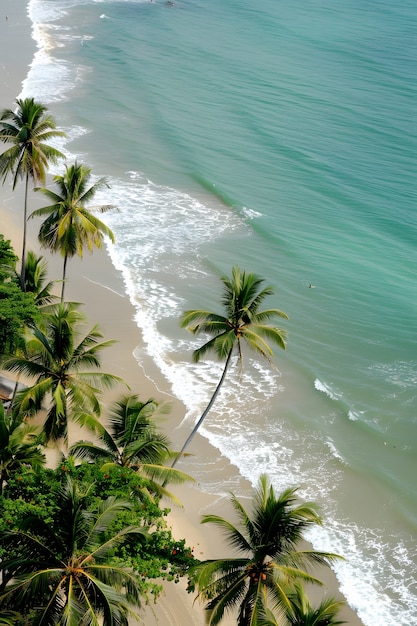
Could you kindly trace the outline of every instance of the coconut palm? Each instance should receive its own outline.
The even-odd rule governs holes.
[[[37,210],[32,213],[30,217],[39,216],[47,216],[46,220],[42,223],[39,234],[39,240],[42,246],[54,252],[59,251],[64,258],[61,301],[64,297],[66,271],[68,259],[76,255],[82,258],[85,245],[92,252],[93,247],[101,248],[105,236],[114,242],[114,236],[110,228],[108,227],[94,215],[95,210],[103,213],[115,208],[113,205],[104,205],[87,208],[87,204],[92,201],[97,192],[104,187],[108,186],[105,179],[101,178],[90,187],[91,169],[85,165],[76,163],[66,167],[65,174],[55,176],[54,181],[58,189],[57,193],[47,188],[36,189],[52,200],[52,204]]]
[[[26,245],[27,231],[27,207],[29,180],[33,179],[34,185],[38,182],[44,183],[48,164],[55,163],[64,156],[61,152],[46,143],[59,136],[65,136],[64,132],[56,130],[55,122],[52,116],[47,113],[47,108],[32,98],[16,99],[17,110],[5,109],[0,115],[0,140],[5,143],[13,143],[12,147],[4,151],[0,156],[0,177],[4,181],[9,173],[13,175],[13,190],[19,178],[25,180],[23,239],[21,262],[21,288],[25,290]]]
[[[304,531],[312,525],[322,524],[313,504],[297,502],[296,489],[288,489],[278,496],[262,474],[252,502],[252,509],[249,514],[233,493],[231,500],[240,523],[236,525],[217,515],[204,515],[201,523],[213,523],[223,531],[231,546],[240,553],[239,557],[204,561],[193,569],[190,578],[192,586],[197,586],[200,600],[208,601],[206,608],[206,623],[211,626],[219,625],[226,612],[237,610],[238,614],[237,626],[254,626],[265,613],[268,601],[272,601],[276,607],[285,610],[291,606],[290,596],[297,581],[305,581],[322,584],[306,570],[313,564],[329,564],[338,555],[310,550],[298,550],[298,545],[302,539]]]
[[[98,444],[90,441],[80,441],[70,447],[70,453],[81,459],[93,462],[101,461],[103,471],[107,471],[110,467],[115,465],[124,468],[131,468],[142,475],[148,492],[167,497],[177,502],[175,496],[162,487],[158,481],[181,483],[187,480],[194,480],[189,476],[164,464],[177,453],[171,452],[169,438],[157,429],[155,421],[158,417],[168,411],[166,405],[160,405],[152,398],[144,402],[140,401],[137,395],[132,394],[123,396],[114,404],[107,420],[109,426],[107,430],[94,416],[85,415],[82,424],[95,431],[99,439]]]
[[[25,291],[33,293],[35,302],[38,307],[41,307],[52,303],[57,298],[51,292],[55,281],[51,281],[47,282],[47,262],[43,256],[38,256],[32,251],[28,251],[26,263],[25,276]]]
[[[51,292],[54,281],[47,282],[47,262],[42,256],[38,256],[30,250],[27,255],[25,273],[25,292],[33,294],[34,303],[38,307],[44,307],[54,302],[57,298]],[[11,402],[9,408],[9,414],[11,411],[19,385],[19,376],[15,383]],[[23,336],[19,343],[20,345],[16,346],[14,352],[16,354],[25,350],[24,341]],[[20,277],[15,272],[16,280],[20,282]]]
[[[222,302],[226,311],[223,315],[204,310],[191,310],[184,313],[181,319],[181,326],[186,327],[195,335],[206,334],[213,335],[210,339],[193,352],[193,359],[196,363],[209,352],[214,351],[220,360],[225,360],[225,364],[221,378],[206,408],[193,429],[182,448],[181,453],[186,449],[211,408],[225,379],[233,352],[237,351],[239,362],[242,362],[242,341],[271,363],[273,352],[268,342],[272,342],[281,348],[285,350],[285,331],[279,328],[271,326],[267,323],[274,317],[289,318],[285,313],[277,309],[258,310],[265,298],[274,293],[270,287],[261,287],[264,280],[252,273],[243,272],[237,267],[233,267],[231,277],[221,277],[224,287]]]
[[[95,509],[87,505],[85,494],[80,494],[75,483],[69,482],[57,495],[57,512],[52,522],[48,523],[34,516],[27,518],[18,531],[2,533],[1,543],[9,557],[2,559],[1,568],[7,575],[8,582],[0,596],[0,608],[12,607],[30,616],[32,626],[80,625],[99,626],[127,626],[129,615],[134,615],[132,609],[140,606],[140,578],[132,570],[122,566],[112,555],[116,547],[131,539],[147,535],[143,528],[128,526],[112,531],[112,525],[123,511],[131,509],[132,504],[110,497]]]
[[[337,615],[346,602],[339,601],[332,597],[323,600],[316,609],[313,608],[308,598],[302,585],[294,584],[294,591],[287,595],[290,603],[286,608],[285,615],[278,619],[273,611],[269,608],[265,611],[265,615],[257,621],[257,626],[338,626],[347,622],[338,619]]]
[[[287,618],[290,626],[338,626],[346,622],[338,619],[337,614],[345,604],[343,601],[338,601],[332,597],[326,599],[321,602],[317,608],[313,608],[302,586],[296,584],[294,591],[290,596],[291,609],[287,609]]]
[[[26,424],[19,416],[6,414],[2,403],[0,401],[0,496],[3,492],[3,488],[8,479],[16,472],[20,471],[25,467],[35,470],[44,465],[46,461],[45,457],[38,444],[38,430],[36,427]]]
[[[102,349],[113,344],[113,341],[99,342],[103,335],[96,324],[88,333],[84,331],[85,316],[80,313],[75,304],[60,304],[54,306],[43,315],[43,327],[35,326],[28,335],[24,356],[14,356],[6,358],[2,364],[4,369],[35,380],[34,384],[18,392],[13,409],[24,415],[34,415],[42,409],[44,402],[48,401],[48,410],[43,428],[44,435],[47,441],[62,438],[67,439],[68,419],[76,419],[79,414],[89,410],[99,416],[101,409],[98,397],[100,390],[111,387],[122,380],[113,375],[100,372],[100,353]]]

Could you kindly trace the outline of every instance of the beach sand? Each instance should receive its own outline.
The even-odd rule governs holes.
[[[153,397],[160,402],[169,402],[172,410],[162,425],[171,439],[174,449],[179,449],[188,433],[185,428],[178,429],[185,412],[183,405],[171,395],[169,385],[149,358],[139,364],[133,354],[134,349],[141,344],[141,334],[134,320],[134,309],[125,292],[122,276],[113,266],[107,252],[103,250],[94,252],[91,256],[87,253],[83,260],[73,259],[68,263],[68,283],[66,287],[66,299],[83,303],[90,327],[99,323],[106,339],[114,339],[118,342],[103,354],[103,370],[120,376],[142,400]],[[197,558],[219,558],[232,554],[217,530],[209,525],[200,526],[201,514],[214,513],[233,519],[230,502],[226,496],[205,493],[195,484],[171,487],[183,504],[183,508],[175,507],[168,502],[163,505],[171,507],[169,522],[177,539],[185,538]],[[31,36],[31,25],[26,12],[27,0],[2,0],[0,19],[0,75],[1,95],[0,108],[11,108],[21,89],[21,85],[35,51],[35,44]],[[204,626],[204,608],[186,590],[186,580],[177,584],[165,583],[165,592],[156,605],[145,607],[140,623],[148,625]],[[189,450],[194,455],[190,460],[184,459],[178,465],[179,469],[192,474],[192,466],[197,463],[206,464],[209,472],[228,483],[232,475],[238,497],[249,496],[252,487],[238,475],[237,469],[225,459],[200,435],[196,435]],[[6,238],[11,240],[17,254],[21,253],[23,186],[18,186],[14,192],[7,181],[0,189],[0,230]],[[313,598],[321,599],[325,594],[340,597],[337,580],[333,572],[326,569],[318,573],[326,587],[314,591]],[[60,256],[51,257],[47,251],[41,251],[48,260],[50,279],[59,279],[62,271],[62,260]],[[30,220],[28,231],[28,249],[38,250],[37,235],[40,221]],[[340,615],[351,626],[360,626],[362,623],[351,608],[346,607]],[[126,391],[122,386],[105,395],[104,404],[108,404],[117,396]],[[32,195],[29,199],[29,212],[36,208],[43,199]],[[73,428],[70,433],[70,442],[79,438],[79,432]],[[226,626],[231,626],[237,622],[231,616],[222,622]]]

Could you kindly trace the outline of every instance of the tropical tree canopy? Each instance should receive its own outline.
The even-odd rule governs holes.
[[[270,602],[282,614],[291,607],[291,596],[298,581],[322,584],[307,569],[316,564],[328,564],[338,557],[333,554],[311,550],[299,550],[298,546],[306,529],[312,525],[321,524],[321,520],[312,503],[298,503],[295,489],[287,489],[278,496],[269,484],[266,476],[262,475],[252,501],[251,511],[247,512],[241,502],[232,494],[231,500],[238,519],[238,526],[217,515],[204,515],[201,523],[213,523],[222,530],[231,546],[240,555],[235,558],[225,558],[205,561],[193,568],[190,578],[191,587],[198,587],[198,599],[206,601],[206,623],[211,626],[217,625],[229,611],[237,612],[237,626],[254,626],[263,618]]]
[[[45,456],[38,444],[38,428],[32,425],[25,423],[19,416],[6,414],[2,402],[0,402],[0,495],[2,494],[4,485],[11,476],[25,467],[34,470],[43,466],[46,461]]]
[[[346,602],[338,601],[332,597],[326,599],[321,602],[317,608],[313,607],[302,586],[298,584],[294,587],[294,592],[289,595],[291,607],[288,607],[286,612],[288,621],[290,626],[338,626],[346,622],[338,619],[337,614]]]
[[[55,281],[47,281],[47,260],[42,256],[38,256],[32,251],[28,251],[26,263],[25,280],[25,291],[33,294],[35,303],[39,307],[40,307],[50,304],[56,300],[56,297],[52,293],[53,286]]]
[[[67,259],[77,255],[82,258],[85,246],[91,252],[94,247],[101,249],[105,235],[114,242],[114,236],[110,228],[93,213],[98,212],[103,213],[115,208],[113,205],[103,205],[96,207],[87,206],[93,199],[97,192],[108,185],[105,179],[101,178],[90,186],[91,174],[91,169],[85,165],[76,163],[70,166],[66,166],[65,175],[55,175],[54,181],[57,188],[57,192],[47,188],[38,188],[53,204],[32,212],[31,217],[38,216],[42,217],[47,216],[40,229],[39,238],[40,244],[54,252],[59,251],[64,258],[63,281],[65,281]],[[63,297],[65,283],[63,283],[62,292]]]
[[[0,282],[0,355],[11,354],[24,343],[24,339],[25,325],[32,325],[40,321],[40,314],[33,297],[32,293],[24,293],[18,284],[13,279]]]
[[[11,245],[10,240],[5,240],[3,234],[0,234],[0,281],[9,280],[14,275],[14,271],[18,258],[15,254],[12,246]]]
[[[17,348],[21,341],[25,324],[31,324],[39,315],[33,297],[22,292],[19,286],[19,280],[16,276],[15,269],[17,258],[11,245],[9,240],[5,240],[2,234],[0,234],[0,354],[11,353]]]
[[[144,485],[149,493],[165,496],[177,502],[174,495],[161,486],[160,482],[164,481],[164,485],[169,482],[178,483],[193,479],[182,472],[164,465],[177,453],[171,451],[168,437],[159,430],[156,423],[158,417],[168,412],[169,408],[165,405],[159,405],[152,397],[143,403],[136,394],[122,396],[113,406],[106,420],[108,424],[108,429],[94,416],[86,415],[81,419],[82,424],[95,431],[99,439],[96,444],[89,441],[80,441],[70,447],[70,453],[83,460],[102,462],[102,470],[107,472],[112,465],[122,468],[131,468],[140,474],[143,478]]]
[[[294,586],[294,591],[288,594],[289,602],[285,609],[285,614],[278,610],[272,611],[269,607],[257,622],[257,626],[340,626],[346,622],[342,620],[339,620],[337,615],[345,603],[332,597],[322,600],[317,608],[313,608],[307,595],[302,585],[297,582]],[[280,615],[279,620],[277,615]]]
[[[0,596],[0,608],[15,608],[30,617],[32,626],[54,626],[58,624],[70,626],[128,626],[128,618],[141,603],[140,586],[140,576],[130,569],[125,567],[113,556],[116,548],[125,542],[147,536],[147,531],[142,527],[126,526],[116,529],[115,523],[121,513],[133,507],[129,502],[110,497],[100,503],[97,508],[86,505],[86,494],[81,494],[75,483],[69,479],[65,486],[56,497],[58,508],[51,524],[36,516],[28,516],[17,531],[2,532],[0,544],[11,555],[2,560],[2,570],[8,572],[8,581]]]
[[[10,476],[0,499],[0,538],[4,532],[21,529],[25,519],[30,517],[40,519],[59,535],[60,529],[60,518],[58,514],[61,504],[58,498],[61,490],[69,477],[78,484],[80,492],[86,495],[85,509],[97,511],[100,504],[111,496],[123,501],[129,501],[133,508],[125,509],[119,513],[109,532],[117,531],[128,526],[137,526],[148,529],[149,535],[144,542],[138,537],[116,546],[111,556],[119,559],[123,566],[141,573],[140,593],[150,601],[158,597],[162,591],[161,580],[178,581],[196,561],[185,540],[173,537],[166,518],[169,512],[169,508],[162,508],[157,499],[148,497],[140,474],[131,469],[114,466],[105,471],[100,470],[99,464],[79,462],[70,457],[63,457],[55,469],[44,467],[35,472],[25,469]],[[0,571],[5,558],[10,558],[11,554],[7,547],[2,547],[0,541]],[[10,578],[6,570],[0,572],[0,596],[2,588]],[[0,602],[0,613],[3,606]]]
[[[241,271],[239,267],[233,267],[231,277],[223,276],[221,280],[224,286],[222,302],[224,309],[224,314],[218,314],[205,310],[191,310],[184,313],[181,319],[181,326],[185,327],[195,335],[206,334],[213,336],[193,352],[193,358],[196,363],[209,351],[214,351],[220,360],[225,360],[231,352],[236,346],[240,360],[242,356],[242,340],[253,350],[271,362],[273,351],[268,342],[274,343],[281,348],[285,350],[285,331],[269,324],[270,320],[276,317],[289,319],[285,313],[277,309],[259,310],[266,297],[274,293],[271,287],[261,287],[265,280],[252,273]]]
[[[239,267],[233,267],[231,278],[225,276],[221,278],[223,285],[223,296],[222,301],[225,313],[219,314],[206,310],[190,310],[185,312],[181,319],[181,326],[185,327],[195,335],[205,334],[210,336],[209,340],[193,352],[193,358],[196,363],[209,352],[214,352],[220,360],[225,360],[225,366],[220,380],[206,408],[181,449],[181,453],[186,449],[211,408],[224,381],[234,349],[238,352],[239,362],[242,362],[242,341],[254,351],[272,363],[273,351],[270,342],[285,350],[285,342],[286,332],[278,327],[269,325],[270,320],[277,317],[288,319],[287,315],[279,309],[271,309],[259,310],[266,297],[273,294],[272,287],[263,287],[264,280],[253,273],[242,272]]]
[[[17,110],[5,109],[0,115],[0,140],[4,143],[12,143],[11,147],[5,150],[0,156],[0,179],[4,181],[10,173],[13,178],[13,190],[19,178],[25,180],[24,216],[21,281],[22,289],[24,289],[24,280],[26,257],[27,202],[29,179],[33,180],[35,185],[38,181],[44,184],[48,164],[55,163],[64,156],[61,152],[47,143],[52,139],[66,134],[57,130],[53,117],[47,113],[47,108],[32,98],[16,99]]]
[[[99,415],[101,410],[98,395],[101,390],[111,387],[122,380],[114,375],[100,372],[100,351],[115,342],[111,341],[98,342],[103,336],[97,325],[85,334],[85,318],[73,303],[62,304],[56,305],[44,313],[42,324],[37,326],[29,333],[25,349],[25,355],[8,357],[3,360],[4,369],[26,377],[30,380],[35,380],[34,384],[17,393],[13,409],[24,415],[32,416],[43,408],[44,401],[48,401],[48,411],[43,427],[46,440],[66,439],[69,419],[75,419],[87,410]]]

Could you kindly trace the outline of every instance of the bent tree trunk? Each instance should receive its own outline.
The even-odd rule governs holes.
[[[211,408],[218,394],[225,379],[226,375],[230,362],[232,354],[233,348],[228,353],[224,369],[222,375],[218,384],[207,406],[199,419],[195,425],[192,431],[185,442],[180,452],[178,453],[171,466],[173,468],[181,456],[192,440]]]
[[[64,300],[64,293],[65,289],[66,273],[67,263],[68,259],[68,255],[66,254],[64,258],[63,267],[62,281],[61,300],[61,304]]]
[[[29,175],[27,172],[25,183],[24,209],[23,238],[22,252],[21,261],[21,267],[20,282],[22,291],[26,292],[26,250],[27,228],[27,211],[28,191],[29,179]]]

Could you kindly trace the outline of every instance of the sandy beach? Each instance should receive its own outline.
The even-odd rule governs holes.
[[[125,292],[122,276],[113,266],[104,249],[86,257],[81,261],[77,259],[69,261],[66,299],[84,303],[90,326],[99,323],[106,339],[114,339],[118,342],[104,353],[103,370],[121,376],[134,392],[144,399],[154,397],[160,402],[170,402],[171,410],[163,425],[170,437],[174,448],[180,448],[184,438],[184,429],[177,429],[184,415],[184,407],[171,393],[167,382],[157,371],[150,359],[139,364],[132,353],[141,343],[141,334],[134,320],[134,309]],[[31,24],[26,13],[27,5],[26,0],[3,0],[0,18],[0,62],[1,109],[12,107],[35,51],[34,41],[31,37]],[[231,517],[230,506],[226,497],[202,492],[197,484],[171,488],[183,503],[183,508],[173,508],[168,520],[177,539],[185,538],[200,559],[221,557],[230,552],[219,533],[208,526],[201,527],[199,521],[202,514],[212,512]],[[165,595],[160,598],[157,605],[145,607],[142,623],[151,626],[155,625],[200,626],[204,625],[204,610],[185,590],[186,582],[182,581],[177,585],[165,584]],[[239,476],[236,468],[219,456],[218,451],[211,447],[205,439],[197,435],[189,451],[195,456],[189,461],[185,460],[178,466],[184,471],[192,474],[192,465],[199,462],[207,464],[209,471],[221,476],[234,475],[238,496],[250,495],[251,486]],[[0,201],[1,231],[7,239],[11,239],[17,254],[21,253],[21,241],[23,188],[18,186],[14,192],[7,181],[0,189]],[[327,595],[339,596],[337,579],[331,571],[318,574],[325,583],[325,592],[321,590],[315,592],[317,599]],[[50,279],[59,278],[61,274],[62,260],[42,252],[48,260]],[[39,249],[36,238],[39,221],[29,221],[29,249]],[[351,626],[360,626],[361,622],[352,609],[346,607],[340,616]],[[36,208],[42,200],[31,195],[29,202],[29,212]],[[105,405],[125,390],[118,388],[106,396]],[[236,622],[231,618],[224,621],[225,626],[231,626]],[[73,441],[79,435],[73,430],[70,435]]]

